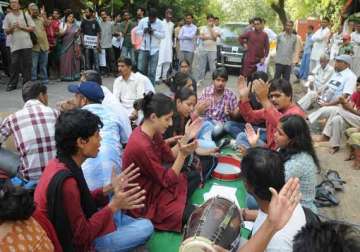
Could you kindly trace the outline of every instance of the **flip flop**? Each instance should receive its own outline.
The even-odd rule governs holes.
[[[325,176],[325,178],[329,180],[333,183],[335,190],[344,190],[343,184],[347,183],[345,182],[347,181],[342,180],[337,171],[333,170],[328,170]]]

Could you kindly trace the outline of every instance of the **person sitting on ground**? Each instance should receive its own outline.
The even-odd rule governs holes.
[[[108,238],[112,234],[118,237],[119,231],[119,224],[114,221],[114,214],[121,209],[125,210],[144,207],[143,203],[145,191],[132,182],[138,175],[138,170],[131,166],[126,169],[117,177],[114,172],[110,184],[90,192],[84,177],[81,166],[88,158],[95,158],[99,151],[101,137],[99,133],[103,125],[99,117],[84,109],[75,109],[70,111],[61,113],[55,125],[55,137],[57,152],[57,157],[49,162],[35,190],[34,199],[37,207],[36,211],[48,217],[55,229],[60,242],[64,251],[89,251],[97,248],[101,250],[116,249],[116,241]],[[112,196],[110,202],[108,202],[110,193]],[[128,235],[121,232],[121,236]]]
[[[345,33],[343,34],[342,43],[340,45],[338,53],[340,55],[348,55],[353,56],[354,54],[354,48],[352,43],[351,42],[351,35],[347,33]]]
[[[339,98],[343,97],[346,99],[352,95],[356,88],[356,82],[357,78],[350,68],[352,60],[351,56],[347,55],[340,55],[335,57],[335,71],[328,82],[324,88],[322,93],[319,97],[317,103],[322,107],[308,116],[309,122],[312,124],[320,118],[328,118],[334,113],[338,110],[338,106],[340,102]]]
[[[199,141],[199,145],[204,148],[212,148],[217,147],[211,136],[215,126],[221,126],[227,121],[236,116],[234,112],[237,105],[237,97],[230,89],[226,88],[226,84],[228,80],[228,74],[225,68],[218,68],[213,72],[212,77],[214,84],[204,89],[199,99],[194,112],[192,116],[194,118],[198,116],[204,118],[203,125],[199,133],[198,137]]]
[[[175,75],[170,86],[170,89],[175,95],[177,91],[183,89],[181,88],[186,87],[190,89],[196,93],[194,86],[194,83],[191,78],[189,74],[180,72],[179,72],[175,74]],[[195,85],[196,87],[196,82]]]
[[[179,72],[177,73],[181,73],[189,75],[190,80],[191,78],[193,88],[195,93],[197,93],[197,87],[196,80],[192,77],[191,72],[191,66],[190,62],[186,59],[184,59],[179,62]],[[174,79],[174,77],[169,79],[169,85],[171,85]]]
[[[23,251],[46,252],[54,251],[58,252],[62,252],[62,249],[51,224],[39,215],[34,213],[35,209],[35,205],[30,191],[21,187],[14,187],[9,179],[2,185],[0,185],[0,251]],[[49,237],[45,229],[53,231]]]
[[[224,127],[224,131],[232,136],[235,140],[235,145],[238,146],[242,145],[245,147],[249,147],[249,143],[247,142],[247,138],[245,133],[246,121],[242,117],[238,106],[233,113],[235,116],[234,120],[229,121],[225,122]],[[262,109],[262,105],[258,101],[254,92],[254,86],[253,84],[255,80],[260,79],[267,83],[268,77],[267,73],[261,71],[257,71],[252,74],[250,81],[248,79],[248,84],[250,92],[249,95],[249,99],[252,109],[257,110]],[[266,140],[266,126],[264,120],[257,123],[254,123],[253,126],[255,130],[260,130],[260,138],[265,144]]]
[[[5,142],[10,135],[13,135],[16,147],[20,155],[21,165],[19,170],[21,177],[36,184],[40,177],[48,161],[52,159],[56,156],[56,151],[54,135],[55,123],[59,113],[55,110],[47,106],[48,102],[47,87],[40,82],[31,82],[31,81],[24,84],[22,88],[22,97],[25,104],[22,109],[10,115],[3,120],[0,125],[0,145]]]
[[[350,128],[345,131],[345,134],[348,138],[347,145],[349,149],[349,156],[344,160],[347,161],[354,160],[353,167],[355,169],[359,170],[360,168],[360,128]]]
[[[266,124],[266,131],[267,137],[266,146],[272,149],[276,149],[276,144],[274,140],[274,135],[281,117],[285,115],[296,114],[304,117],[306,113],[292,101],[293,95],[291,84],[287,81],[283,79],[274,79],[268,84],[261,80],[255,80],[253,84],[256,96],[263,108],[258,110],[253,110],[249,100],[249,86],[248,88],[244,77],[240,76],[238,82],[240,99],[239,106],[239,110],[244,119],[249,123],[257,123],[265,120]],[[258,145],[265,145],[265,143],[258,141]]]
[[[81,166],[87,184],[90,190],[94,190],[98,188],[102,188],[111,183],[111,178],[113,170],[119,175],[122,167],[122,161],[123,147],[128,141],[128,137],[122,128],[121,119],[120,115],[115,114],[110,107],[102,105],[101,102],[104,95],[100,86],[96,83],[87,81],[78,85],[69,85],[68,90],[75,94],[75,100],[78,108],[86,109],[99,117],[104,126],[100,130],[101,139],[99,152],[95,158],[87,159]],[[115,223],[118,225],[117,234],[122,234],[126,233],[129,235],[120,235],[115,238],[115,233],[108,234],[114,239],[110,245],[105,237],[100,241],[96,242],[99,250],[105,249],[111,245],[115,247],[119,250],[133,248],[144,243],[152,233],[153,227],[150,221],[145,219],[136,220],[126,215],[120,211],[117,211],[114,216]],[[131,232],[137,233],[136,237],[131,235]]]
[[[117,62],[118,64],[118,69],[121,76],[114,80],[113,89],[113,93],[116,99],[118,99],[120,103],[124,106],[127,111],[128,118],[132,115],[133,109],[134,111],[133,105],[136,100],[143,98],[145,91],[145,84],[144,79],[139,77],[139,75],[135,75],[132,71],[132,63],[130,58],[124,58],[120,57]]]
[[[360,127],[360,76],[357,80],[356,88],[356,92],[353,93],[349,100],[347,100],[343,97],[339,97],[340,106],[336,107],[333,111],[326,123],[321,136],[315,138],[316,141],[329,141],[331,148],[330,153],[336,153],[340,148],[341,142],[343,134],[347,127]]]
[[[144,119],[141,125],[135,128],[124,151],[123,166],[127,166],[133,163],[140,168],[140,175],[135,181],[147,191],[147,195],[144,209],[130,210],[130,214],[135,217],[144,217],[150,219],[154,225],[156,229],[160,230],[180,232],[183,225],[196,207],[187,201],[200,183],[201,179],[200,172],[189,170],[182,172],[183,165],[187,156],[193,153],[199,144],[194,139],[197,133],[197,125],[193,123],[188,126],[185,131],[185,135],[178,140],[178,144],[171,148],[164,140],[162,136],[169,127],[172,126],[172,119],[174,111],[174,103],[171,98],[161,93],[153,94],[149,93],[144,96],[140,103],[141,108],[144,114]]]
[[[249,149],[241,164],[242,174],[247,191],[251,193],[255,197],[260,209],[258,210],[252,210],[244,209],[242,215],[245,221],[255,221],[252,233],[253,235],[257,233],[264,224],[268,214],[271,197],[271,192],[269,191],[269,187],[279,190],[285,185],[285,168],[281,156],[278,152],[264,148],[257,147]],[[264,251],[292,251],[293,239],[297,233],[306,223],[305,213],[300,204],[297,205],[287,224],[281,229],[275,233]]]
[[[315,197],[316,175],[316,171],[320,170],[319,160],[318,159],[313,146],[309,128],[304,118],[298,115],[286,115],[281,118],[275,133],[274,136],[276,147],[282,156],[285,168],[285,179],[286,181],[292,177],[297,177],[300,181],[300,191],[302,194],[301,205],[309,209],[315,213],[317,213],[317,209],[314,203]],[[246,132],[249,142],[252,147],[256,147],[259,136],[251,126],[247,127]]]
[[[327,221],[317,224],[313,223],[309,223],[300,230],[296,235],[294,239],[293,246],[293,252],[341,252],[360,251],[360,232],[359,228],[353,225],[340,222],[336,221]]]
[[[308,89],[306,94],[298,101],[298,105],[305,110],[309,110],[311,106],[315,103],[318,97],[322,93],[323,89],[326,85],[330,79],[334,72],[334,68],[329,64],[329,58],[326,53],[320,56],[320,64],[317,66],[315,68],[309,76],[308,80],[305,85]]]

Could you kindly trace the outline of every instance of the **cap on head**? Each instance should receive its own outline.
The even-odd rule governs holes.
[[[350,55],[342,54],[343,55],[339,55],[335,57],[335,60],[344,62],[348,64],[349,65],[351,65],[352,61],[352,57]]]
[[[102,103],[102,102],[104,98],[104,94],[102,89],[100,85],[95,82],[90,81],[86,81],[80,84],[81,85],[72,84],[68,86],[68,91],[72,93],[79,93],[93,102],[98,103]]]

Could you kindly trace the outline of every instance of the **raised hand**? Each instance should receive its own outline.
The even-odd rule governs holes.
[[[138,186],[135,187],[125,192],[120,190],[114,192],[114,194],[109,204],[110,209],[114,212],[120,209],[127,210],[141,208],[145,206],[143,203],[145,199],[145,190],[140,190],[142,189]]]
[[[256,132],[250,123],[246,123],[245,126],[245,133],[247,137],[249,143],[251,147],[256,147],[258,141],[260,137],[260,128],[258,128]]]
[[[274,188],[269,188],[272,194],[270,205],[269,203],[268,217],[267,217],[274,229],[277,231],[283,228],[287,223],[291,217],[296,207],[299,203],[301,197],[301,193],[299,191],[299,187],[300,187],[298,178],[290,178],[280,191],[278,194]]]
[[[241,100],[244,101],[248,100],[250,90],[249,89],[247,85],[247,82],[245,77],[241,75],[240,75],[237,81],[238,91],[239,89],[239,95]]]
[[[190,120],[186,123],[185,128],[185,137],[189,140],[196,138],[196,137],[198,133],[201,128],[203,121],[201,118],[198,118],[191,122]],[[187,142],[188,141],[184,142],[187,143]]]
[[[211,102],[210,100],[203,100],[205,101],[200,101],[196,104],[195,109],[195,110],[198,115],[202,115],[203,114],[207,111],[210,106]]]
[[[268,100],[269,90],[269,85],[262,80],[260,79],[253,81],[253,85],[256,96],[258,98],[261,103]]]
[[[140,168],[138,167],[134,168],[136,164],[131,164],[118,175],[116,175],[115,169],[112,170],[111,184],[114,191],[123,191],[127,188],[138,186],[138,184],[136,183],[130,183],[140,176],[139,172]]]

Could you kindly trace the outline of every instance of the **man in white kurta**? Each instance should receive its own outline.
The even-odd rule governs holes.
[[[165,32],[165,38],[161,40],[160,44],[159,55],[158,65],[157,65],[155,81],[159,81],[160,79],[165,80],[172,61],[173,51],[173,40],[174,24],[175,23],[171,22],[172,16],[172,11],[171,9],[167,9],[165,13],[165,19],[162,21]]]
[[[312,39],[314,42],[310,58],[311,59],[310,64],[310,73],[320,62],[320,56],[326,52],[327,47],[329,38],[330,38],[331,32],[329,28],[328,29],[329,21],[326,17],[321,22],[321,27],[313,34]]]
[[[360,23],[356,23],[358,24],[355,24],[355,31],[351,33],[351,40],[354,47],[353,47],[354,52],[352,64],[351,68],[355,74],[356,76],[360,76]]]

